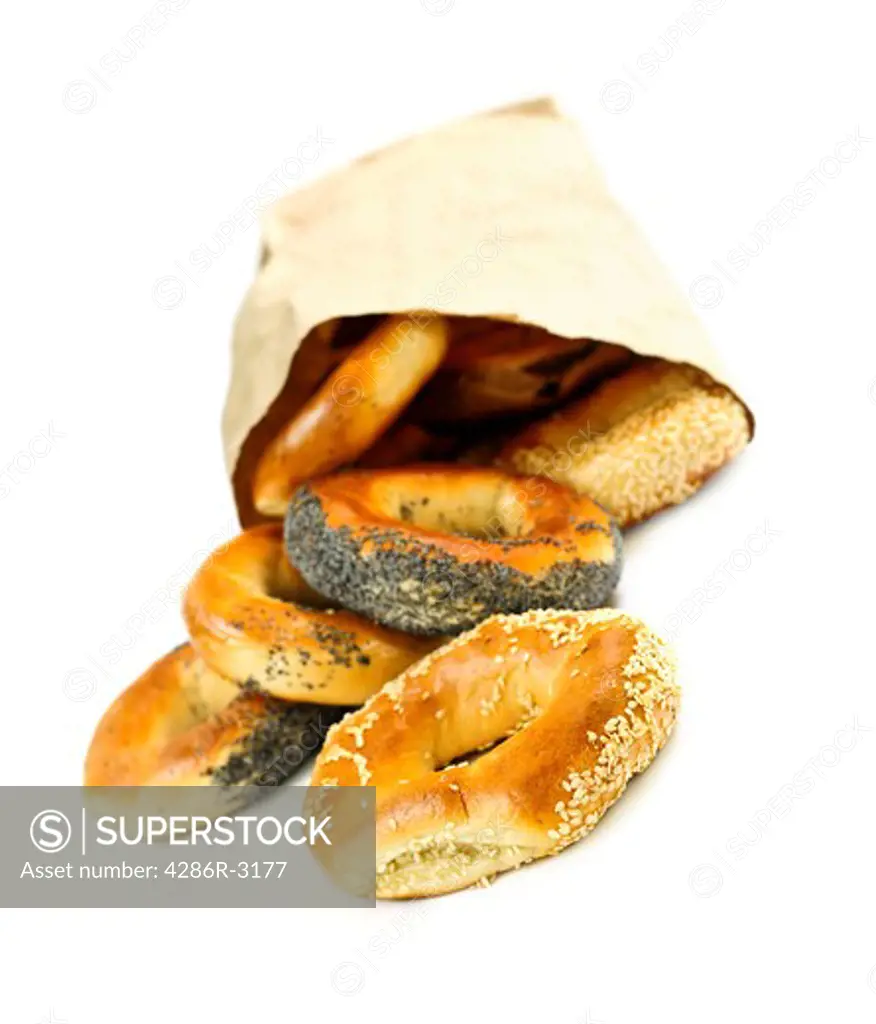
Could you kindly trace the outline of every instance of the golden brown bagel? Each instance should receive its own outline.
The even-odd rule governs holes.
[[[286,378],[260,419],[252,425],[242,444],[232,478],[236,504],[242,525],[248,527],[276,517],[265,516],[257,511],[253,502],[253,479],[262,453],[323,384],[331,373],[374,328],[385,317],[368,315],[325,321],[315,327],[303,338],[289,365]]]
[[[495,612],[517,612],[537,607],[594,607],[607,603],[621,569],[621,540],[614,522],[597,504],[567,488],[541,478],[514,477],[494,468],[429,465],[416,468],[349,472],[315,480],[299,489],[289,506],[286,523],[286,542],[289,558],[314,589],[376,621],[420,636],[457,633]]]
[[[308,585],[285,557],[282,524],[272,523],[250,529],[214,552],[196,573],[183,599],[183,613],[193,646],[212,669],[227,678],[285,700],[344,705],[358,704],[413,662],[435,647],[435,641],[426,641],[381,627],[349,611],[334,609]]]
[[[700,369],[656,359],[639,359],[632,367],[597,387],[594,391],[545,420],[528,427],[505,447],[496,463],[512,471],[544,475],[591,497],[613,514],[624,528],[688,498],[713,474],[743,449],[752,436],[747,410],[726,387],[719,385]]]
[[[631,353],[626,348],[585,339],[562,338],[536,327],[477,318],[470,321],[459,319],[453,320],[451,347],[441,367],[416,402],[415,414],[425,422],[468,420],[553,407],[574,392],[619,369],[631,360]]]
[[[407,316],[389,317],[350,353],[261,454],[253,479],[253,500],[256,508],[265,515],[281,516],[297,484],[355,460],[390,426],[440,364],[447,347],[447,331],[444,319],[434,316],[420,324]]]
[[[109,707],[95,731],[85,762],[86,786],[221,786],[274,785],[298,767],[320,745],[329,726],[341,716],[342,708],[289,704],[254,693],[245,693],[207,668],[188,643],[183,645],[158,660]]]
[[[679,701],[674,661],[666,645],[638,620],[614,609],[590,612],[536,611],[514,616],[495,616],[443,647],[413,667],[332,728],[315,765],[312,786],[375,786],[377,790],[377,895],[383,898],[417,897],[448,892],[560,850],[590,831],[623,791],[630,777],[646,768],[671,733]],[[453,763],[466,754],[487,750],[472,762]]]

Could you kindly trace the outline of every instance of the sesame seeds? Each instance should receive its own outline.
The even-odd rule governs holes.
[[[506,676],[503,674],[498,676],[494,685],[488,696],[480,701],[479,709],[482,716],[487,717],[491,715],[499,706],[503,698],[506,686]]]
[[[571,799],[554,808],[560,821],[550,837],[559,851],[585,834],[596,825],[607,808],[620,796],[633,774],[644,770],[666,741],[674,723],[680,691],[675,681],[675,661],[665,643],[640,623],[626,617],[628,625],[634,632],[634,647],[621,669],[626,700],[623,714],[613,716],[606,721],[601,735],[587,731],[588,744],[600,748],[595,765],[570,772],[560,788],[571,795]],[[663,712],[660,716],[653,713],[654,707],[660,707]]]
[[[751,430],[745,409],[732,393],[695,368],[655,360],[643,361],[555,416],[528,429],[508,447],[503,460],[519,472],[539,474],[549,464],[551,478],[593,498],[616,516],[622,527],[643,520],[661,509],[682,502],[699,488],[705,479],[740,452],[750,440]],[[588,427],[593,410],[607,405],[626,410],[619,422],[609,418],[581,451],[571,456],[568,468],[557,466],[557,453],[568,455],[567,445],[584,424]]]
[[[327,745],[323,751],[318,761],[317,767],[345,759],[351,760],[356,770],[358,778],[358,784],[367,785],[372,776],[367,758],[358,752],[352,751],[340,746],[334,746],[330,749]]]
[[[354,737],[356,747],[360,749],[364,746],[364,734],[369,729],[381,718],[377,712],[368,712],[363,717],[360,724],[356,724],[352,721],[347,724],[345,730],[348,734]]]

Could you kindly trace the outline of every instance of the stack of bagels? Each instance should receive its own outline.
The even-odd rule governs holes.
[[[313,396],[271,437],[251,473],[252,502],[262,519],[213,553],[193,577],[182,603],[190,640],[158,661],[114,702],[96,729],[86,760],[86,785],[276,786],[318,751],[311,785],[377,787],[377,895],[390,898],[450,892],[564,848],[589,831],[668,739],[680,702],[673,657],[664,642],[639,620],[609,606],[622,566],[622,531],[689,496],[748,443],[751,422],[734,394],[695,367],[635,355],[621,346],[560,337],[523,325],[425,314],[332,322],[311,333],[301,352],[319,381]]]

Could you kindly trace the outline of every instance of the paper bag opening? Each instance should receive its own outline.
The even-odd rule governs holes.
[[[336,320],[361,331],[370,321],[349,319],[422,310],[449,316],[496,318],[536,326],[562,338],[587,338],[624,346],[634,352],[699,367],[720,383],[733,388],[697,316],[634,224],[612,197],[576,123],[564,117],[551,100],[545,99],[476,116],[403,141],[371,155],[274,204],[264,220],[262,261],[235,325],[231,377],[222,427],[225,457],[241,522],[245,527],[261,520],[251,500],[251,478],[260,454],[292,414],[308,399],[329,371],[319,333]]]

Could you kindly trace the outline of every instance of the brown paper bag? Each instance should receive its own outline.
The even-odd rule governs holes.
[[[483,114],[407,140],[362,158],[310,187],[280,199],[264,217],[262,264],[245,299],[235,327],[231,375],[222,428],[226,463],[242,525],[260,520],[250,501],[250,480],[259,454],[285,421],[315,390],[323,370],[291,363],[303,339],[324,321],[345,316],[429,309],[448,314],[495,317],[540,326],[557,335],[619,343],[638,353],[696,365],[731,387],[702,325],[635,225],[610,194],[578,125],[565,117],[546,99]]]

